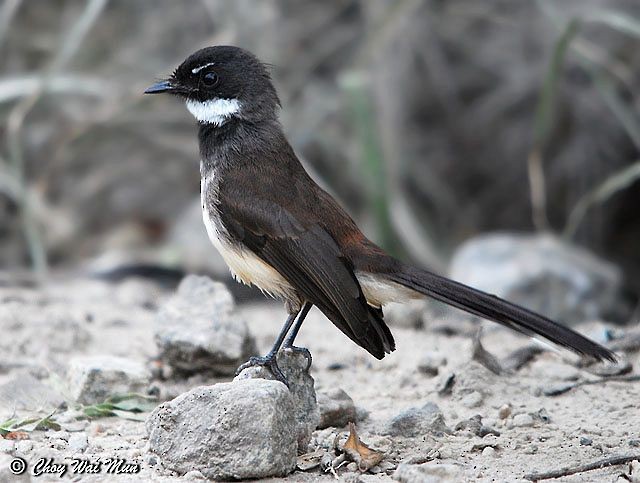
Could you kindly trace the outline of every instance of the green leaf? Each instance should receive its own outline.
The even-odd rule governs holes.
[[[113,410],[113,414],[118,417],[129,420],[137,421],[141,422],[145,422],[147,418],[148,417],[144,414],[118,410],[116,409],[117,410]]]
[[[153,410],[157,406],[157,402],[151,401],[142,400],[134,399],[129,399],[113,404],[113,408],[124,411],[135,412],[147,412]]]
[[[543,149],[546,143],[551,130],[555,109],[557,92],[557,88],[568,49],[572,40],[573,40],[578,32],[579,27],[579,23],[577,19],[572,19],[566,26],[562,34],[555,45],[553,55],[550,61],[538,102],[536,108],[534,123],[534,140],[535,148],[539,150]]]

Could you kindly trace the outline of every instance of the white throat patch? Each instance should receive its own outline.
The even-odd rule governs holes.
[[[203,123],[221,126],[230,117],[239,112],[241,107],[240,102],[236,99],[214,99],[202,102],[193,100],[186,100],[186,107],[197,120]]]

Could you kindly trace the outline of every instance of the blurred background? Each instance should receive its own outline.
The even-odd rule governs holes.
[[[176,99],[141,95],[146,86],[171,72],[189,53],[207,45],[234,44],[248,49],[273,66],[273,76],[283,102],[282,120],[290,141],[316,179],[339,198],[370,237],[395,254],[444,272],[454,249],[464,241],[485,232],[548,232],[585,248],[620,267],[629,293],[640,294],[640,4],[637,0],[493,0],[482,2],[470,0],[324,0],[230,1],[112,0],[4,0],[0,6],[0,268],[14,274],[39,274],[78,270],[115,274],[146,267],[226,276],[227,270],[206,237],[199,206],[199,169],[195,121]]]

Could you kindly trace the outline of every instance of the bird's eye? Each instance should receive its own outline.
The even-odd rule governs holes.
[[[203,75],[202,80],[203,84],[208,87],[212,87],[216,85],[219,81],[219,77],[216,73],[212,72],[207,72],[207,73]]]

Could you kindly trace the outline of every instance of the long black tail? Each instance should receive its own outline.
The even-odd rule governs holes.
[[[390,279],[413,290],[483,318],[497,322],[529,336],[540,335],[555,343],[581,354],[591,356],[599,360],[616,361],[616,356],[609,350],[572,330],[536,313],[497,297],[421,269],[405,266],[401,271],[390,275]]]

